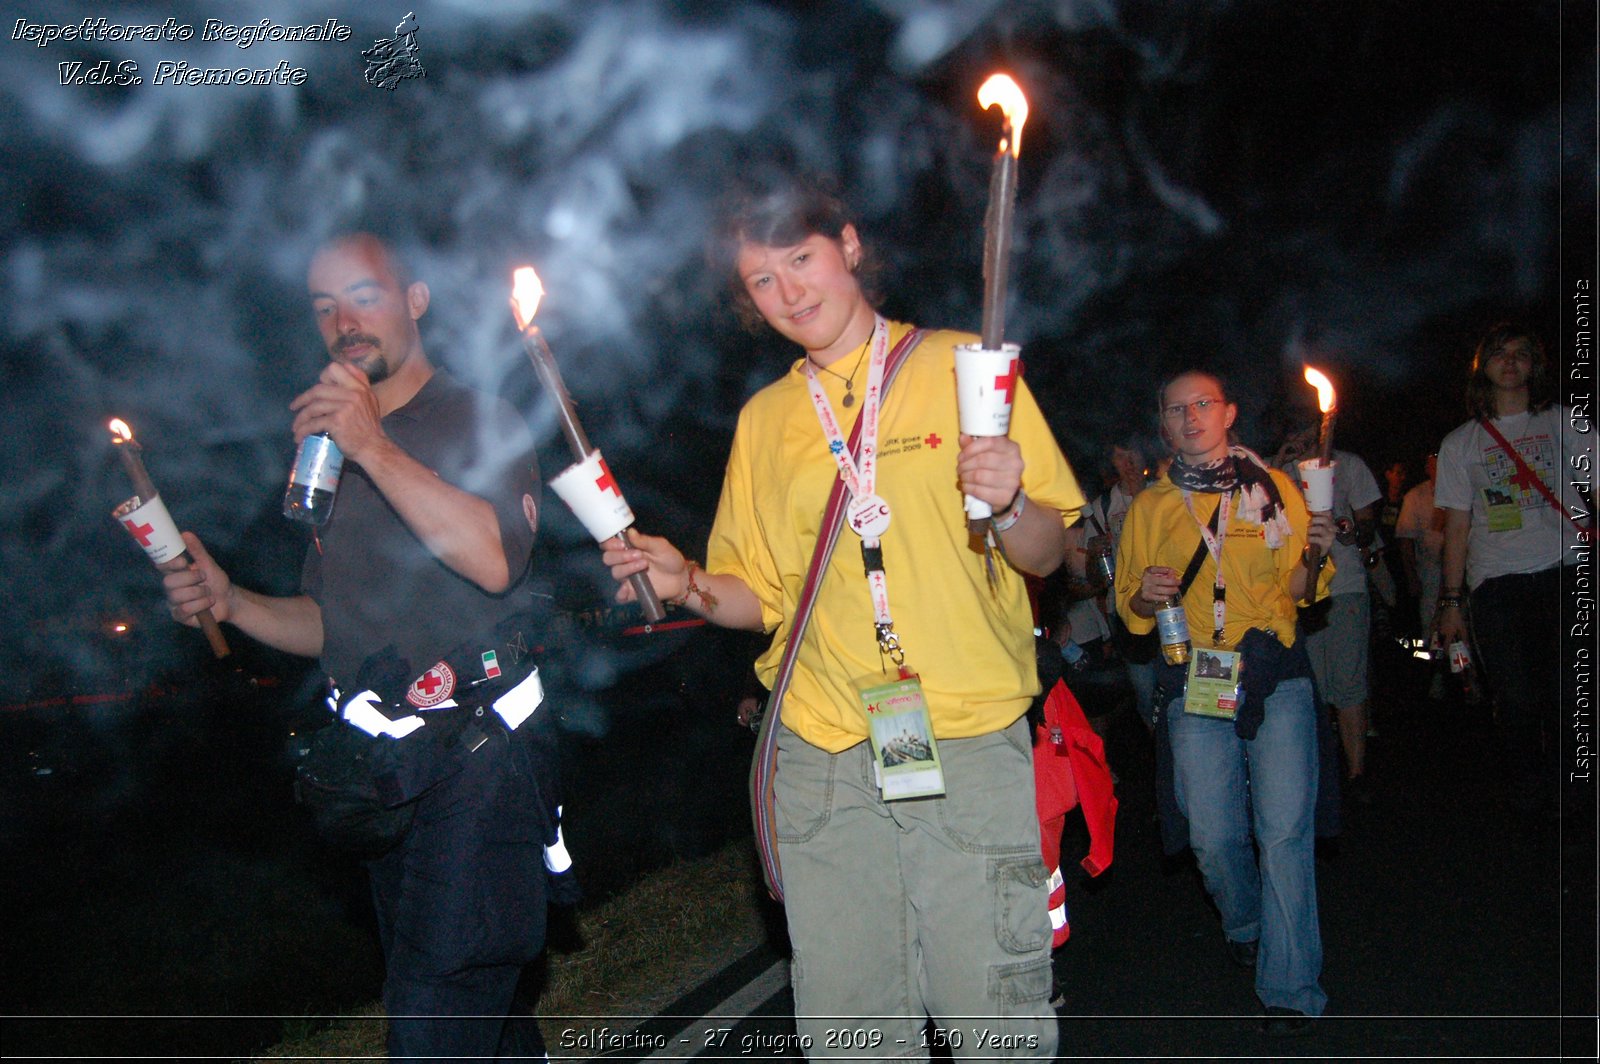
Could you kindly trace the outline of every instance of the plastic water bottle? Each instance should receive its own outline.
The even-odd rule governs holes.
[[[1191,638],[1184,609],[1178,600],[1169,598],[1156,610],[1155,617],[1159,640],[1164,660],[1171,665],[1185,664],[1190,660]]]
[[[284,497],[283,512],[288,519],[316,526],[324,525],[331,515],[339,483],[343,460],[342,452],[326,432],[305,437],[301,442]]]
[[[1109,589],[1115,586],[1115,559],[1109,540],[1105,540],[1095,545],[1089,552],[1091,580],[1093,584]]]

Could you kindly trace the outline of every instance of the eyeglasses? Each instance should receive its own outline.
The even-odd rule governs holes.
[[[1212,408],[1222,404],[1222,400],[1207,398],[1187,403],[1168,404],[1162,411],[1162,418],[1170,420],[1186,418],[1188,412],[1191,408],[1198,414],[1204,414]]]

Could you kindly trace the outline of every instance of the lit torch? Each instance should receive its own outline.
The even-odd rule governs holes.
[[[625,533],[635,520],[616,480],[598,450],[591,449],[552,352],[533,319],[545,292],[534,269],[526,266],[515,269],[510,303],[522,340],[540,384],[554,400],[561,429],[575,463],[555,478],[550,485],[599,543],[615,539],[622,547],[629,545]],[[629,580],[647,623],[654,624],[663,620],[666,614],[645,572],[630,575]]]
[[[989,203],[985,220],[985,237],[983,271],[985,283],[981,334],[983,346],[990,350],[999,350],[1003,342],[1006,295],[1021,135],[1028,113],[1027,100],[1013,79],[1003,74],[994,74],[978,90],[978,101],[983,110],[998,106],[1005,117],[992,171]]]
[[[1314,368],[1307,366],[1304,370],[1304,379],[1317,390],[1319,408],[1322,414],[1318,439],[1319,465],[1326,467],[1330,462],[1333,431],[1336,409],[1336,397],[1334,388],[1329,378]]]
[[[978,90],[978,102],[984,110],[998,105],[1004,118],[1002,134],[994,160],[986,215],[983,266],[984,287],[980,344],[958,346],[955,359],[958,413],[962,433],[977,437],[1004,436],[1008,431],[1020,351],[1017,345],[1004,343],[1004,318],[1021,133],[1028,113],[1028,103],[1016,83],[1006,74],[994,74]],[[963,502],[970,534],[989,543],[992,509],[986,501],[967,494]]]
[[[135,494],[116,508],[111,514],[136,540],[158,568],[178,568],[170,562],[188,565],[193,561],[175,524],[152,482],[142,460],[142,449],[126,422],[114,418],[108,424],[113,444],[132,483]],[[221,658],[228,656],[230,649],[211,610],[205,609],[196,616],[215,656]]]

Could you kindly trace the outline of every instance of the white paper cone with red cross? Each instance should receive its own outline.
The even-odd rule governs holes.
[[[158,494],[149,500],[141,500],[139,496],[133,496],[112,511],[112,517],[129,532],[156,565],[160,565],[182,554],[187,549],[178,529]]]
[[[1296,462],[1307,511],[1315,513],[1332,511],[1334,503],[1334,488],[1337,460],[1322,466],[1317,458]]]
[[[958,345],[954,351],[959,424],[962,434],[980,437],[1005,436],[1008,432],[1018,376],[1020,345],[1004,342],[998,350],[985,348],[980,344]],[[970,519],[989,518],[993,513],[988,503],[968,495],[965,499],[965,511]]]
[[[633,524],[635,518],[600,451],[596,449],[588,454],[583,461],[569,467],[550,482],[550,487],[575,515],[597,542],[602,543],[618,535]]]

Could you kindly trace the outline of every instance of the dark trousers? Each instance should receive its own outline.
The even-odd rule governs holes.
[[[1471,627],[1476,651],[1496,706],[1505,751],[1510,798],[1521,803],[1555,799],[1558,733],[1561,721],[1559,656],[1560,566],[1533,573],[1488,578],[1471,592]]]
[[[547,821],[537,775],[531,721],[515,734],[493,727],[489,739],[478,751],[441,750],[435,756],[459,758],[460,768],[421,798],[412,831],[397,849],[368,864],[386,966],[383,1000],[389,1019],[389,1059],[492,1059],[497,1055],[543,1054],[543,1046],[530,1016],[508,1020],[522,968],[542,951],[545,936],[547,894],[543,850]],[[406,738],[423,738],[425,729]]]

